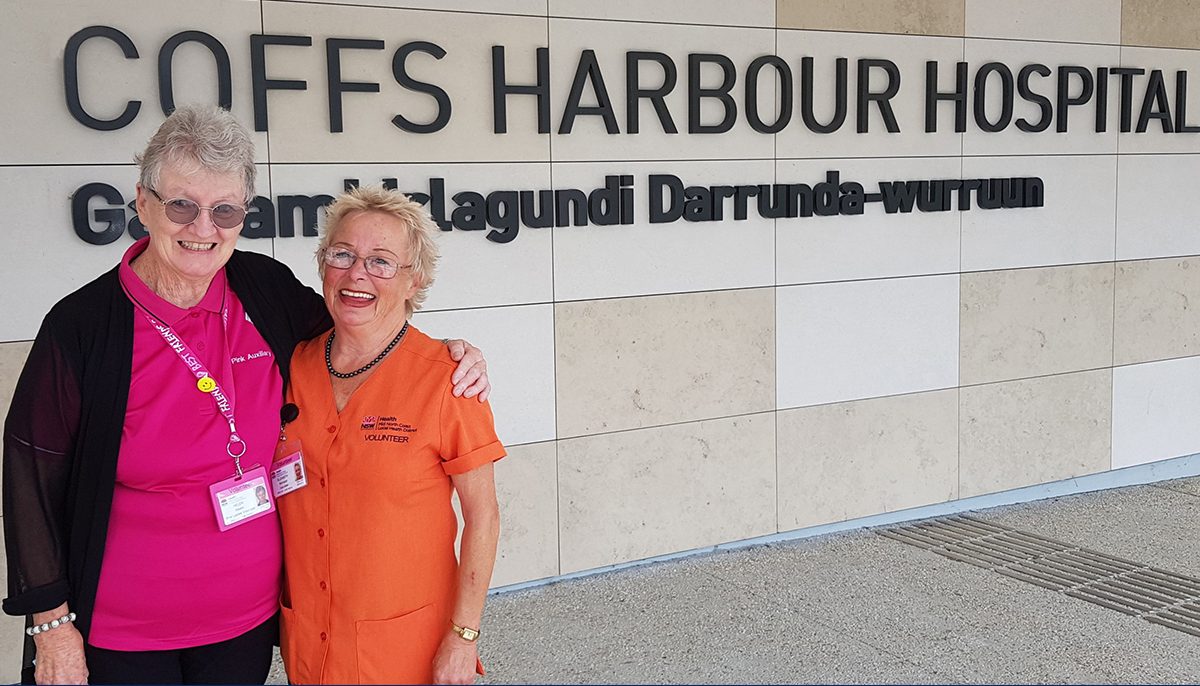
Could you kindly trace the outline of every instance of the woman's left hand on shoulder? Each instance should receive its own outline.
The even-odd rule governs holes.
[[[473,684],[476,678],[476,667],[478,659],[477,643],[466,641],[451,630],[442,640],[433,662],[433,684]]]
[[[490,393],[491,387],[487,372],[487,364],[480,349],[461,339],[451,339],[446,342],[450,356],[453,360],[459,363],[450,380],[454,383],[453,396],[470,398],[477,396],[480,402],[485,401]]]

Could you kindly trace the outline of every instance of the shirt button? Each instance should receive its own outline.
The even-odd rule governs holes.
[[[331,425],[327,428],[328,432],[332,434],[336,432],[337,427],[335,425]]]
[[[317,531],[318,536],[320,537],[324,537],[325,533],[323,528],[319,528]]]
[[[190,313],[190,317],[193,318],[198,318],[200,315],[200,313],[194,311]]]
[[[321,477],[320,481],[320,485],[323,487],[325,487],[326,483],[325,479]]]
[[[320,636],[321,641],[326,641],[327,639],[327,634],[326,632],[322,632],[321,631]]]
[[[319,585],[322,590],[324,590],[328,587],[325,581],[321,581]]]
[[[196,343],[196,348],[199,350],[204,350],[205,348],[205,343],[202,341]]]

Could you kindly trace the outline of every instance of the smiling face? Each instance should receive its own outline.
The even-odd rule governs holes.
[[[166,216],[164,204],[150,190],[138,185],[136,206],[139,218],[149,233],[150,243],[139,260],[149,260],[163,276],[186,283],[207,284],[225,264],[234,250],[241,227],[222,229],[213,224],[209,210],[201,210],[195,220],[185,225],[176,224]],[[155,190],[164,202],[183,197],[203,207],[215,207],[221,204],[245,205],[245,187],[240,174],[216,174],[201,170],[183,175],[174,165],[163,165]]]
[[[389,331],[396,330],[407,318],[406,303],[418,292],[419,286],[410,269],[404,267],[411,262],[408,233],[401,219],[380,212],[356,211],[341,220],[326,249],[348,251],[360,257],[348,270],[324,266],[323,291],[327,306],[338,329],[361,327],[376,327]],[[402,267],[392,279],[379,278],[367,272],[362,258],[381,257]]]

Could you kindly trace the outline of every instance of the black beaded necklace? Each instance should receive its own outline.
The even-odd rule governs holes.
[[[336,334],[336,330],[332,330],[325,346],[325,360],[328,372],[335,377],[342,379],[347,379],[361,374],[369,370],[383,360],[388,354],[403,338],[408,328],[408,324],[406,321],[399,332],[379,355],[371,361],[362,367],[354,371],[346,373],[339,372],[334,369],[331,359],[331,351],[333,342]]]

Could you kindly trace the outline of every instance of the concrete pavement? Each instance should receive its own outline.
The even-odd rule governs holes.
[[[1046,683],[1200,683],[1200,638],[895,541],[867,529],[801,540],[698,555],[493,595],[488,604],[480,647],[489,672],[484,683]],[[1200,577],[1200,477],[1049,499],[972,512],[977,518],[1192,577]]]

